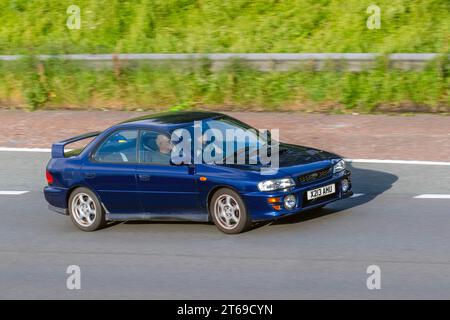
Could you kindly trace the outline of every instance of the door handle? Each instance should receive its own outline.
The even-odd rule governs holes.
[[[150,179],[150,175],[140,174],[138,174],[138,178],[142,181],[149,181]]]
[[[96,174],[92,172],[88,172],[83,175],[87,178],[93,178],[97,175]]]

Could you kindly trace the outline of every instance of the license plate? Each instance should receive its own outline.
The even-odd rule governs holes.
[[[335,193],[335,184],[331,184],[326,186],[315,189],[308,191],[307,192],[307,200],[311,200],[329,195]]]

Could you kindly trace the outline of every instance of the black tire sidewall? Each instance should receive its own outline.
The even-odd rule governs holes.
[[[72,221],[78,228],[84,231],[94,231],[99,229],[103,227],[106,223],[105,218],[105,214],[102,206],[96,195],[88,188],[81,187],[74,190],[71,194],[69,198],[68,204],[69,214]],[[93,200],[95,204],[97,210],[94,222],[91,226],[87,227],[80,225],[73,216],[72,209],[72,201],[75,196],[80,193],[84,193],[89,195]]]
[[[219,230],[227,234],[237,234],[245,231],[249,228],[251,224],[251,220],[248,211],[244,202],[239,194],[233,190],[229,188],[221,188],[214,193],[209,204],[209,208],[210,214],[211,219]],[[239,222],[235,228],[231,229],[227,229],[221,226],[216,217],[214,210],[216,200],[223,195],[229,195],[233,197],[239,205],[240,211],[240,217]]]

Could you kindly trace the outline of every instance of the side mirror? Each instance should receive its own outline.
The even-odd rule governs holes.
[[[181,163],[174,163],[171,159],[170,161],[170,165],[177,166],[182,166],[195,167],[195,165],[194,164],[182,161]]]
[[[184,164],[184,162],[179,163],[175,163],[171,160],[173,159],[170,159],[170,165],[175,166],[183,166]]]
[[[263,131],[259,131],[258,134],[260,137],[262,136],[266,137],[268,142],[270,143],[272,139],[271,135],[271,131],[269,130],[265,130]]]

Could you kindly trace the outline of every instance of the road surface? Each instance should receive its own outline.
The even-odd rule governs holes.
[[[70,299],[87,298],[110,299],[134,298],[157,299],[338,299],[450,298],[450,200],[444,196],[450,194],[450,166],[352,163],[354,188],[356,197],[332,204],[321,210],[305,213],[256,228],[243,234],[233,236],[222,234],[213,225],[200,223],[165,223],[159,222],[121,223],[93,233],[84,233],[73,226],[69,218],[49,211],[42,193],[45,165],[49,157],[48,153],[20,152],[0,152],[0,299]],[[67,290],[67,268],[71,265],[78,265],[81,270],[81,290]],[[369,265],[378,265],[381,270],[381,290],[368,290],[366,283],[369,276],[366,272]]]

